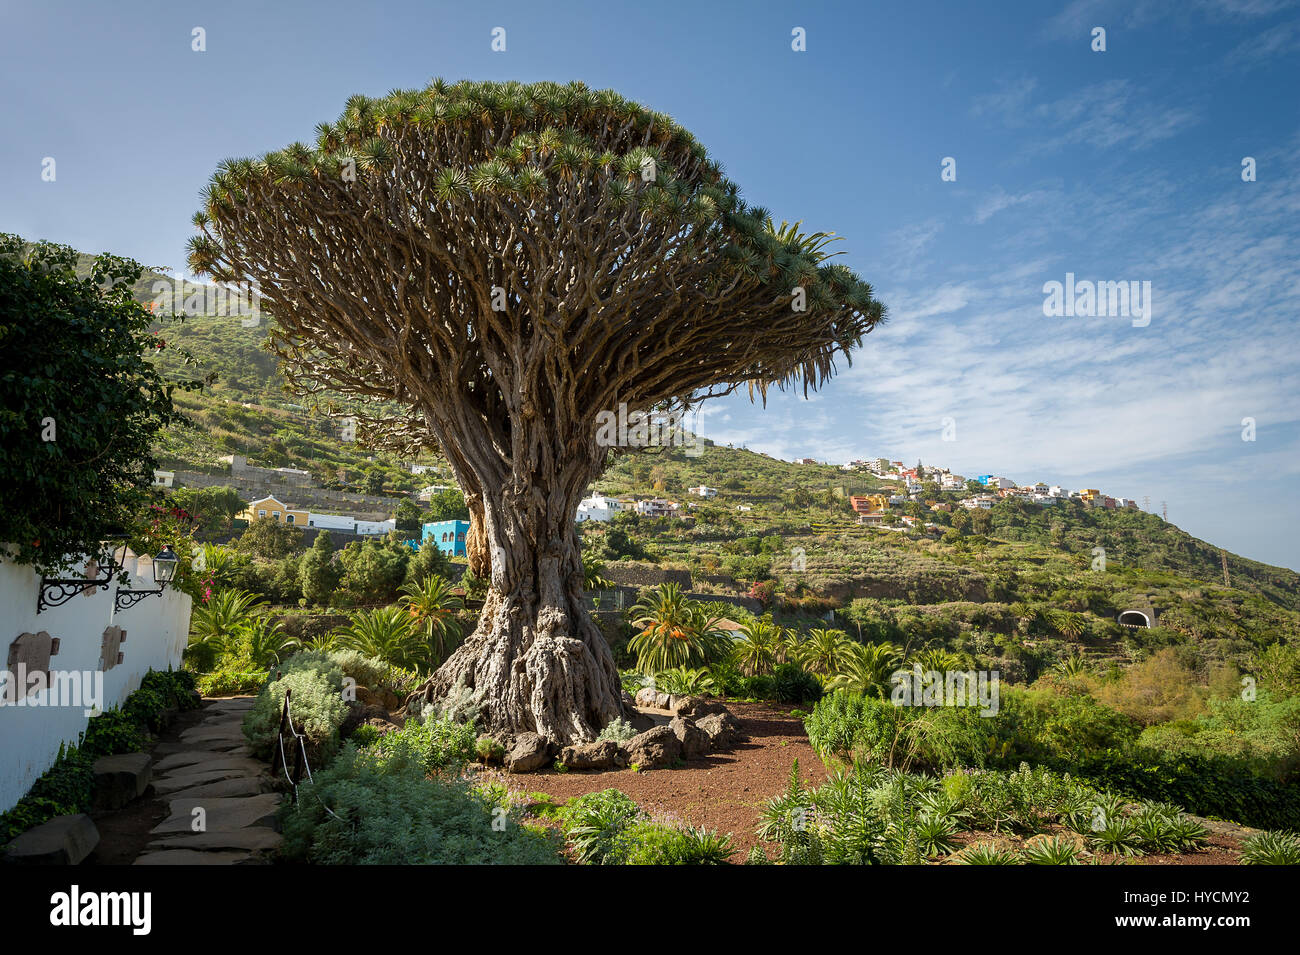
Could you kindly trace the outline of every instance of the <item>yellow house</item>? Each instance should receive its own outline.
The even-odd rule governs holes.
[[[306,527],[310,521],[308,511],[291,508],[273,496],[269,496],[262,499],[251,502],[245,510],[236,515],[237,519],[241,519],[250,522],[259,519],[271,519],[292,525]]]
[[[1084,489],[1080,491],[1081,499],[1088,502],[1092,501],[1100,495],[1100,491],[1097,489]]]

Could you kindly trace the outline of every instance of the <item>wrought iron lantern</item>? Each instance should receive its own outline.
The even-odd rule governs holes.
[[[114,606],[117,611],[126,610],[150,595],[161,594],[168,584],[173,583],[179,560],[170,546],[166,544],[162,550],[152,558],[152,572],[154,580],[158,585],[157,589],[149,590],[135,590],[120,588],[116,591]]]

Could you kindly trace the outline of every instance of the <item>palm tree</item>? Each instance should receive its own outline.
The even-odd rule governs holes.
[[[840,663],[839,670],[827,685],[828,690],[845,690],[855,694],[883,696],[891,675],[898,667],[903,657],[898,648],[888,643],[867,645],[850,643]]]
[[[1090,668],[1084,655],[1077,651],[1057,662],[1054,668],[1055,672],[1068,679],[1072,679],[1085,675],[1090,672]]]
[[[439,575],[431,574],[418,583],[410,583],[401,588],[402,596],[399,602],[411,619],[412,629],[423,632],[428,644],[429,668],[436,668],[460,642],[462,631],[456,614],[464,608],[463,600],[453,592],[451,584]]]
[[[399,605],[351,613],[348,627],[338,630],[338,645],[405,669],[417,669],[428,663],[429,649],[420,639],[409,612]]]
[[[1050,613],[1049,620],[1054,629],[1063,636],[1072,639],[1077,639],[1087,631],[1087,621],[1083,614],[1066,610],[1057,610]]]
[[[713,613],[703,604],[686,599],[677,584],[666,583],[646,593],[632,609],[633,625],[641,629],[629,642],[628,649],[638,656],[637,668],[642,672],[653,673],[684,666],[704,666],[716,659],[726,646],[727,634],[721,627],[722,617]]]
[[[1028,631],[1038,616],[1038,612],[1030,603],[1018,601],[1011,604],[1010,611],[1015,618],[1019,629],[1023,633]]]
[[[838,671],[842,660],[849,649],[850,643],[844,633],[837,630],[820,628],[811,630],[802,648],[801,661],[807,670],[825,675],[832,675]]]
[[[264,608],[263,601],[258,595],[238,590],[222,590],[213,595],[207,602],[195,606],[192,611],[190,639],[185,652],[188,659],[201,671],[209,670],[230,639],[246,624],[261,613]]]
[[[795,662],[801,662],[803,658],[807,644],[807,637],[802,631],[795,628],[789,628],[784,630],[776,649],[776,662],[780,663]]]
[[[737,664],[746,674],[751,676],[770,672],[776,661],[777,652],[782,638],[782,628],[768,620],[759,619],[742,626],[740,631],[741,637],[735,642],[734,657]]]
[[[249,655],[259,668],[268,668],[281,662],[288,656],[302,647],[301,641],[284,633],[279,622],[264,614],[259,614],[246,621],[236,632],[234,639],[244,644],[247,648]]]
[[[924,672],[933,672],[943,674],[953,671],[965,669],[962,658],[958,655],[940,648],[934,648],[919,651],[912,656],[911,663],[913,667],[918,667]]]

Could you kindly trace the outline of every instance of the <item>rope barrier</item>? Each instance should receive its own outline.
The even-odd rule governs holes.
[[[291,785],[293,802],[297,803],[300,771],[305,770],[308,782],[313,783],[314,779],[309,762],[306,746],[306,734],[299,732],[294,724],[290,702],[291,690],[286,686],[280,725],[277,734],[277,741],[281,767],[287,781]],[[286,723],[297,747],[294,774],[290,775],[284,744]],[[342,822],[344,820],[325,804],[313,790],[313,795],[325,812]]]

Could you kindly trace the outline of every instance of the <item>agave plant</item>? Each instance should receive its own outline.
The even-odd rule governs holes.
[[[1023,849],[1023,859],[1026,864],[1035,865],[1079,865],[1080,849],[1075,843],[1061,836],[1035,838]]]
[[[1016,865],[1021,864],[1020,856],[1015,850],[999,848],[995,843],[976,843],[963,850],[953,858],[957,864],[968,865]]]
[[[807,638],[802,645],[800,661],[807,670],[829,676],[837,673],[843,660],[851,645],[843,631],[828,629],[814,629],[809,631]]]
[[[828,691],[841,690],[864,695],[884,695],[890,676],[897,668],[901,659],[898,649],[891,644],[876,644],[866,645],[851,643],[845,653],[838,670],[826,687]]]
[[[422,631],[428,644],[428,665],[434,668],[445,659],[460,641],[462,633],[456,614],[465,607],[463,600],[453,592],[449,582],[437,574],[431,574],[418,583],[404,585],[399,602],[409,616],[414,630]]]
[[[351,613],[348,626],[338,631],[338,643],[342,648],[355,650],[367,656],[378,658],[392,665],[407,669],[420,669],[428,664],[428,649],[421,639],[422,633],[414,628],[412,618],[405,608],[397,606]]]
[[[1300,836],[1288,831],[1261,831],[1246,838],[1242,844],[1241,865],[1300,865]]]

